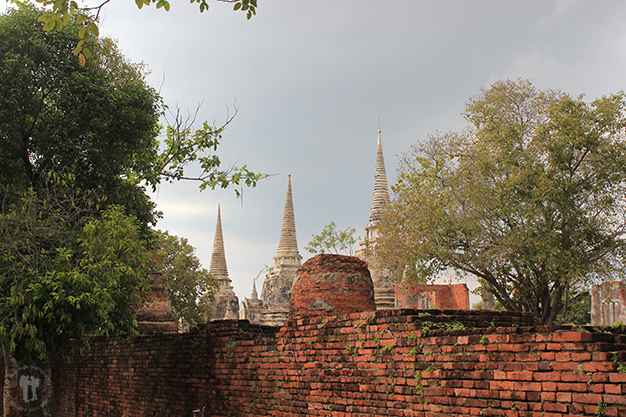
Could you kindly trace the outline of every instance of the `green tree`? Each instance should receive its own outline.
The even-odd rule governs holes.
[[[185,125],[170,127],[161,151],[157,137],[162,107],[160,97],[145,82],[141,66],[127,61],[119,52],[114,42],[106,39],[97,40],[91,61],[81,66],[72,55],[79,41],[79,27],[71,22],[60,31],[44,32],[37,17],[42,12],[31,6],[25,6],[0,16],[0,134],[0,299],[0,342],[5,352],[23,363],[33,360],[47,362],[67,348],[80,349],[87,347],[87,334],[131,331],[137,323],[132,309],[143,302],[148,257],[146,243],[157,215],[144,187],[156,187],[160,181],[187,179],[184,168],[197,161],[204,171],[198,178],[202,189],[241,183],[254,185],[260,176],[244,169],[222,170],[216,152],[223,128],[204,127],[195,131]]]
[[[496,82],[468,102],[464,116],[471,125],[465,130],[432,136],[425,143],[417,144],[401,158],[398,182],[393,186],[394,200],[379,226],[382,235],[381,256],[394,260],[399,267],[407,266],[412,279],[422,281],[447,268],[476,276],[482,284],[482,290],[491,292],[506,310],[532,312],[544,323],[570,321],[571,314],[578,314],[575,308],[585,297],[589,285],[596,280],[622,276],[625,242],[624,238],[625,226],[623,212],[626,202],[626,150],[624,135],[626,124],[624,94],[619,93],[587,103],[580,97],[573,97],[554,90],[540,91],[525,80]]]
[[[187,239],[172,235],[165,231],[157,231],[157,237],[154,244],[152,269],[162,272],[162,278],[167,283],[172,295],[171,301],[173,313],[178,322],[183,322],[189,327],[206,321],[211,315],[210,305],[204,301],[213,300],[213,293],[217,290],[219,283],[201,264],[195,253],[195,248],[189,244]],[[208,295],[208,299],[201,300],[201,295]]]
[[[141,67],[123,59],[112,40],[103,40],[89,65],[82,67],[70,57],[77,42],[77,29],[71,25],[61,32],[45,33],[36,19],[40,11],[28,6],[0,17],[0,75],[4,81],[0,85],[0,186],[3,195],[16,191],[18,196],[30,187],[38,188],[40,179],[50,172],[72,174],[76,182],[73,186],[85,190],[99,188],[110,197],[108,203],[123,204],[146,225],[154,220],[153,206],[140,186],[128,181],[128,177],[148,170],[156,152],[160,99],[154,90],[146,85],[140,73]]]
[[[79,42],[79,28],[72,24],[59,31],[46,33],[41,30],[43,23],[36,21],[41,10],[25,6],[0,17],[0,77],[4,80],[0,86],[0,191],[5,195],[17,190],[19,195],[30,187],[38,188],[38,180],[50,172],[71,174],[76,182],[71,186],[85,190],[100,189],[108,198],[106,204],[121,204],[142,222],[145,228],[156,221],[154,207],[145,192],[145,187],[155,188],[160,182],[187,179],[199,180],[201,189],[243,184],[254,186],[261,176],[248,171],[246,167],[223,169],[216,151],[225,126],[213,127],[204,122],[203,127],[194,131],[187,122],[177,117],[173,125],[167,127],[165,140],[160,144],[157,138],[160,128],[158,120],[163,111],[160,96],[145,82],[143,66],[128,61],[110,39],[100,39],[95,46],[93,59],[83,67],[71,58],[73,50]],[[194,178],[187,176],[184,171],[193,163],[199,164],[202,174]]]
[[[149,256],[146,244],[139,236],[139,225],[133,217],[125,215],[120,207],[112,206],[97,216],[93,196],[68,191],[63,182],[54,180],[46,189],[36,192],[30,188],[17,204],[3,205],[0,217],[0,343],[6,352],[20,363],[47,363],[56,356],[64,352],[68,354],[88,347],[88,335],[132,332],[136,325],[136,319],[133,309],[143,303],[146,287],[145,279]]]
[[[309,252],[315,254],[331,253],[335,254],[339,254],[344,251],[349,255],[353,255],[353,246],[358,238],[354,238],[355,229],[351,227],[348,227],[342,230],[337,230],[336,223],[332,222],[325,226],[319,235],[312,235],[312,239],[305,248]]]

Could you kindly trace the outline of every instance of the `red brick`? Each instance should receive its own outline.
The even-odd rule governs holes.
[[[586,392],[587,390],[587,384],[579,383],[566,383],[560,382],[562,383],[557,383],[557,387],[559,391],[564,392]]]
[[[608,404],[613,405],[626,406],[626,396],[620,395],[606,395],[602,396],[604,402]]]
[[[533,372],[521,371],[519,372],[507,372],[507,379],[517,381],[532,381],[533,379]]]
[[[540,327],[535,327],[529,335],[521,328],[467,329],[462,336],[444,336],[440,332],[431,337],[408,340],[413,324],[407,322],[401,310],[333,317],[300,319],[265,335],[247,337],[253,330],[236,321],[208,324],[212,331],[168,336],[159,335],[127,339],[97,339],[92,350],[86,353],[87,363],[73,362],[54,369],[55,387],[84,387],[79,391],[55,392],[55,415],[89,416],[92,409],[107,410],[108,415],[150,415],[159,412],[165,415],[184,415],[190,407],[198,407],[197,398],[221,405],[221,415],[288,416],[322,415],[375,417],[379,415],[407,415],[423,417],[438,415],[478,415],[481,410],[500,416],[513,415],[537,417],[545,410],[545,417],[563,417],[595,412],[598,397],[607,405],[604,409],[607,417],[617,416],[619,409],[626,411],[623,401],[626,375],[601,370],[614,363],[602,351],[620,349],[609,343],[586,342],[588,349],[579,350],[582,342],[570,340],[561,332],[559,342]],[[476,350],[484,333],[495,341],[508,337],[509,343],[490,343],[498,351]],[[375,337],[396,345],[391,355],[381,355],[381,348],[371,340]],[[147,391],[139,385],[158,376],[160,390]],[[408,356],[408,352],[423,343],[425,352],[436,351],[433,355]],[[367,318],[374,316],[378,324],[362,329],[353,327]],[[76,401],[68,393],[82,400],[76,414],[68,411]],[[358,356],[353,356],[345,350],[346,346],[358,348]],[[359,335],[367,339],[368,347],[356,342]],[[588,376],[585,366],[599,369]],[[547,339],[555,351],[545,351]],[[420,381],[412,378],[421,373],[426,377]],[[133,397],[121,386],[132,387]],[[434,372],[424,373],[427,366],[435,368]],[[578,373],[578,363],[583,364],[583,373]],[[517,410],[509,410],[514,400]],[[439,312],[432,317],[446,317]],[[151,400],[137,400],[137,395]],[[234,340],[234,347],[226,348]],[[334,410],[325,408],[330,403]]]
[[[591,373],[600,372],[614,372],[617,368],[617,364],[613,362],[596,362],[592,363],[586,363],[582,365],[583,372],[593,372]]]
[[[545,402],[542,407],[544,411],[546,411],[558,413],[567,413],[568,409],[566,405],[562,403],[557,403]],[[543,417],[549,415],[547,412]]]
[[[545,391],[557,391],[558,387],[557,388],[557,383],[553,382],[542,382],[542,389]]]
[[[341,314],[351,314],[361,311],[372,311],[376,309],[373,298],[373,285],[367,264],[358,258],[349,256],[340,255],[320,254],[306,261],[299,269],[297,274],[299,278],[292,288],[289,314],[291,318],[304,318],[321,315],[334,316]],[[330,311],[325,311],[319,299],[334,309]],[[317,302],[316,307],[312,309],[310,308]]]
[[[572,372],[578,370],[578,365],[577,363],[569,362],[555,362],[551,364],[551,366],[554,371],[559,371]]]
[[[572,401],[578,403],[597,404],[602,402],[602,395],[595,394],[591,393],[573,393],[572,396]]]
[[[553,342],[588,342],[592,341],[592,334],[585,332],[579,332],[566,331],[562,332],[557,332],[551,335],[550,340]]]
[[[626,373],[610,373],[609,376],[609,381],[613,383],[626,383]]]
[[[560,381],[562,373],[558,372],[535,372],[533,375],[533,380],[541,382],[544,381]]]
[[[563,347],[564,346],[560,343],[547,343],[546,345],[546,349],[549,351],[561,351]]]
[[[575,372],[577,373],[561,373],[561,381],[564,382],[585,382],[585,383],[591,380],[591,375],[589,375],[585,373],[581,373]]]
[[[491,382],[490,383],[490,389],[495,391],[508,390],[514,390],[515,388],[515,382],[513,381],[493,381]]]
[[[593,352],[592,355],[592,360],[596,362],[604,362],[612,360],[612,354],[609,352]]]
[[[623,393],[626,394],[626,392],[623,392],[623,388],[622,385],[612,384],[606,384],[602,387],[604,387],[604,392],[608,394],[615,394],[619,395]]]
[[[557,402],[562,403],[568,403],[572,402],[572,393],[564,392],[557,392],[556,394],[556,398]]]

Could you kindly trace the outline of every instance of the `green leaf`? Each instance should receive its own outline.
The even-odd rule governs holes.
[[[48,22],[51,18],[51,13],[47,12],[40,15],[37,19],[38,21],[43,22]]]
[[[55,21],[53,20],[47,20],[44,22],[43,29],[45,31],[50,31],[53,29],[55,25]]]
[[[99,35],[99,29],[97,25],[93,22],[90,22],[88,25],[89,30],[94,37],[98,37]]]

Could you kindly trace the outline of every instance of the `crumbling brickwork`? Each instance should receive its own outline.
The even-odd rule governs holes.
[[[56,364],[53,371],[53,412],[58,416],[191,416],[193,410],[206,406],[207,416],[397,416],[537,416],[551,417],[607,415],[626,416],[626,373],[619,372],[626,366],[626,336],[621,334],[599,333],[588,327],[539,326],[529,315],[483,311],[426,311],[406,309],[359,313],[293,320],[280,329],[254,326],[245,321],[217,321],[191,333],[170,335],[156,334],[126,339],[98,337],[94,339],[92,349],[70,364],[63,362]]]
[[[293,286],[291,297],[289,317],[298,318],[325,315],[337,315],[365,311],[373,311],[377,309],[374,300],[374,287],[367,264],[356,257],[340,255],[320,254],[305,262],[298,270]]]
[[[609,326],[619,322],[626,323],[626,284],[622,282],[605,282],[599,285],[593,285],[591,293],[591,324],[605,326]]]
[[[469,291],[466,284],[460,284],[441,285],[433,284],[426,285],[398,284],[395,285],[396,308],[411,308],[430,309],[428,308],[466,310],[470,308],[469,303]]]
[[[171,310],[171,306],[170,291],[167,285],[161,278],[161,272],[148,272],[148,279],[150,286],[150,292],[148,296],[148,301],[140,308],[136,310],[139,333],[150,333],[157,332],[162,333],[177,332],[178,328]]]

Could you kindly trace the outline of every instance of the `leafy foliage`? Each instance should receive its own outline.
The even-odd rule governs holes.
[[[152,253],[153,260],[151,265],[152,269],[162,272],[162,279],[168,284],[171,294],[172,311],[178,322],[184,322],[189,327],[206,321],[211,315],[210,305],[205,302],[213,299],[213,293],[217,290],[219,283],[207,270],[203,268],[195,254],[195,248],[188,243],[187,239],[172,235],[167,232],[157,231],[157,237],[154,243],[155,248]],[[208,295],[208,298],[199,299],[203,295]]]
[[[0,215],[0,342],[9,354],[25,364],[34,360],[47,362],[64,349],[79,350],[88,346],[87,334],[133,333],[136,322],[133,308],[144,302],[146,269],[149,258],[145,242],[138,238],[139,228],[136,219],[125,215],[120,207],[112,206],[95,218],[94,196],[69,191],[62,180],[52,180],[45,191],[28,190],[17,204],[3,205]]]
[[[48,172],[71,174],[75,179],[75,187],[87,190],[101,188],[109,203],[122,205],[146,226],[156,221],[154,206],[145,193],[145,186],[156,187],[163,180],[171,181],[186,179],[199,180],[201,189],[240,185],[254,186],[263,175],[252,173],[245,167],[223,169],[216,153],[223,130],[232,118],[219,128],[204,123],[202,128],[194,131],[191,126],[196,118],[184,120],[177,114],[173,125],[167,127],[162,150],[157,138],[160,128],[158,121],[163,109],[160,97],[145,81],[145,68],[126,59],[111,39],[100,39],[92,49],[93,59],[83,66],[71,59],[73,49],[79,42],[78,33],[80,29],[73,23],[61,30],[49,33],[41,31],[42,23],[37,21],[40,10],[26,6],[0,17],[0,74],[6,82],[0,84],[0,136],[2,147],[0,154],[0,187],[5,190],[24,190],[32,186],[37,187],[38,180]],[[200,164],[201,174],[193,178],[186,175],[186,168],[193,163]]]
[[[125,59],[112,40],[98,38],[92,49],[92,58],[82,66],[72,55],[80,40],[80,24],[72,21],[52,32],[42,32],[41,11],[27,4],[0,17],[0,141],[0,342],[8,353],[24,363],[32,360],[47,361],[68,347],[74,350],[88,347],[87,334],[131,333],[136,325],[133,308],[144,302],[146,269],[150,259],[146,246],[152,224],[158,215],[145,192],[147,186],[155,187],[161,181],[186,179],[184,167],[199,160],[203,170],[201,188],[243,183],[253,186],[260,177],[242,168],[222,170],[215,152],[223,129],[206,126],[194,133],[189,127],[170,129],[169,140],[160,152],[157,138],[162,107],[160,96],[145,83],[144,68]],[[176,291],[187,297],[187,287]]]
[[[38,189],[40,180],[51,172],[72,176],[76,188],[86,190],[100,189],[108,197],[107,204],[122,204],[146,225],[154,221],[154,205],[145,194],[144,189],[133,179],[151,172],[158,148],[158,120],[160,113],[160,99],[155,90],[147,85],[142,74],[143,67],[129,62],[121,55],[113,42],[105,38],[94,51],[94,59],[83,67],[70,57],[77,42],[77,27],[70,25],[60,32],[44,33],[36,19],[40,11],[28,6],[0,17],[0,74],[6,82],[0,83],[0,187],[5,193],[16,189],[20,193],[31,187]]]
[[[351,227],[348,227],[342,230],[337,230],[336,223],[332,222],[330,224],[325,226],[319,235],[312,235],[312,239],[305,248],[308,252],[315,254],[331,253],[336,254],[346,251],[350,255],[354,254],[352,248],[356,241],[354,237],[355,229]]]
[[[232,185],[245,185],[249,187],[256,186],[259,180],[267,177],[267,175],[254,173],[248,170],[246,166],[221,168],[221,161],[218,155],[214,153],[217,149],[224,130],[237,114],[227,118],[226,122],[221,127],[211,126],[205,121],[202,128],[193,131],[192,127],[195,122],[195,116],[184,119],[177,110],[173,123],[169,124],[166,129],[166,137],[163,144],[164,148],[153,161],[152,170],[141,177],[155,188],[162,179],[171,182],[181,180],[189,180],[198,181],[200,190],[220,188],[226,188]],[[192,177],[186,175],[185,168],[190,164],[197,161],[202,171],[200,175]],[[239,196],[239,191],[235,188],[235,193]]]
[[[103,7],[111,0],[105,0],[95,6],[88,6],[80,7],[76,1],[44,0],[34,0],[48,8],[38,16],[38,20],[43,23],[43,31],[60,31],[72,23],[79,27],[78,35],[79,41],[72,52],[77,56],[77,60],[81,65],[85,65],[87,60],[91,58],[93,45],[97,44],[97,39],[99,35],[98,19]],[[245,12],[249,21],[256,14],[257,0],[216,0],[234,4],[233,10]],[[155,4],[157,9],[163,9],[169,12],[171,3],[167,0],[135,0],[138,9]],[[190,3],[198,3],[201,13],[209,9],[209,5],[206,0],[191,0]],[[24,4],[17,0],[10,0],[14,3]],[[95,11],[95,15],[91,14]]]
[[[401,160],[398,182],[393,186],[394,199],[380,226],[382,237],[382,255],[394,259],[398,266],[410,265],[407,272],[413,280],[423,281],[448,267],[477,276],[484,290],[493,293],[499,303],[508,310],[532,312],[544,322],[569,321],[576,305],[585,298],[588,287],[594,280],[620,277],[623,271],[626,194],[625,106],[623,92],[587,103],[580,97],[574,98],[557,91],[538,91],[529,81],[499,81],[468,102],[464,116],[472,125],[463,131],[433,135],[424,143],[415,145]]]

